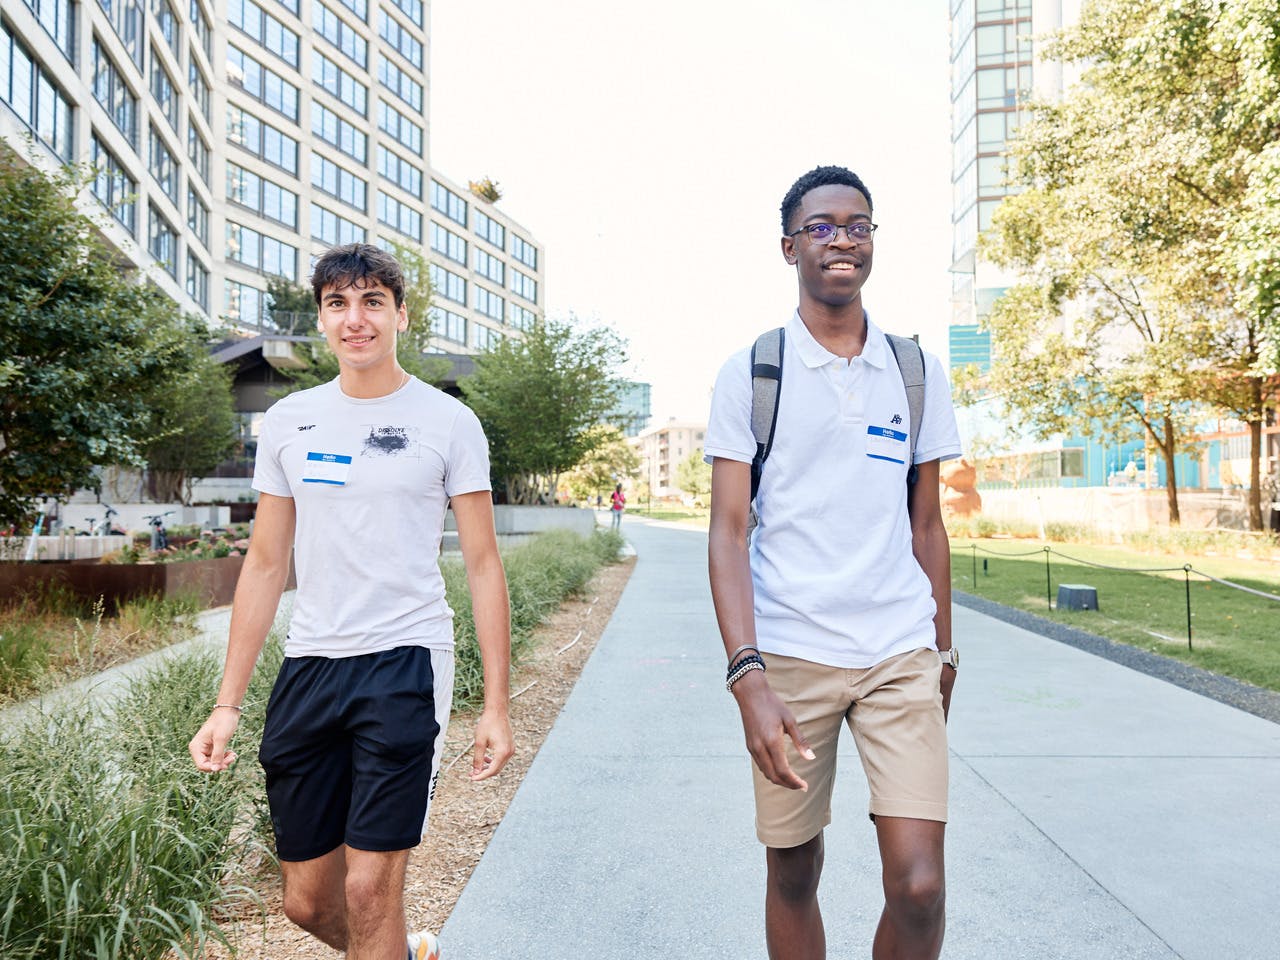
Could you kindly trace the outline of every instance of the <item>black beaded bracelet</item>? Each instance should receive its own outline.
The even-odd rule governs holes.
[[[726,680],[745,665],[751,663],[758,663],[763,670],[765,665],[762,657],[757,652],[743,657],[730,665],[726,673]]]
[[[734,685],[744,676],[748,673],[757,670],[764,671],[765,667],[762,661],[758,660],[752,660],[734,671],[726,680],[726,690],[731,692]]]

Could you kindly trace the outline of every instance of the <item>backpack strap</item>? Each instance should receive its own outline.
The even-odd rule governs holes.
[[[922,348],[914,339],[891,334],[885,334],[903,380],[909,409],[910,431],[910,463],[907,480],[908,485],[914,485],[918,478],[918,468],[915,462],[915,454],[919,431],[923,416],[925,400],[925,368]]]
[[[777,420],[782,374],[782,361],[785,338],[784,328],[779,327],[761,334],[751,348],[752,400],[751,421],[752,433],[757,445],[751,468],[751,505],[749,527],[754,528],[756,518],[754,504],[759,487],[763,464],[771,451]]]

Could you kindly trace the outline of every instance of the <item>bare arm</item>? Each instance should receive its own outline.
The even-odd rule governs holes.
[[[908,499],[914,555],[930,581],[937,610],[934,618],[937,648],[944,651],[950,649],[952,642],[951,617],[951,584],[949,538],[942,517],[939,495],[939,478],[940,462],[936,460],[918,464],[919,471],[917,483],[909,488]],[[945,716],[949,711],[952,690],[956,677],[956,671],[944,665],[941,676],[941,690]]]
[[[750,492],[750,464],[715,457],[712,470],[712,493],[708,560],[712,595],[726,656],[744,644],[755,644],[753,589],[747,551],[747,527]],[[762,773],[772,782],[793,789],[807,790],[807,785],[792,769],[786,757],[785,737],[789,736],[804,756],[813,757],[791,712],[771,690],[763,671],[750,671],[731,688],[741,712],[748,749]]]
[[[509,717],[510,625],[509,601],[503,565],[497,546],[491,497],[487,490],[454,496],[451,501],[466,569],[484,674],[484,707],[476,726],[471,780],[483,780],[497,774],[515,752]]]
[[[237,706],[241,704],[254,668],[274,619],[290,568],[295,524],[295,504],[292,498],[264,494],[260,495],[250,546],[236,586],[224,672],[216,703]],[[238,725],[239,711],[216,707],[190,743],[189,750],[197,768],[206,772],[217,772],[227,769],[236,757],[227,746]]]

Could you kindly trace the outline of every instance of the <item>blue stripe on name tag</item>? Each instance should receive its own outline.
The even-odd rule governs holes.
[[[892,463],[905,465],[905,461],[901,459],[869,453],[867,454],[868,458],[884,460]]]
[[[887,427],[869,426],[866,433],[870,436],[875,436],[903,442],[907,440],[908,434],[904,432],[894,430]]]
[[[325,453],[309,452],[307,455],[307,461],[315,461],[344,464],[349,464],[353,461],[351,456]]]
[[[318,483],[343,486],[346,484],[342,481],[314,478],[303,478],[303,483]]]

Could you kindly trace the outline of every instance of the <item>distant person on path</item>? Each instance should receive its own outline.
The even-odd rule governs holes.
[[[396,360],[396,336],[408,328],[402,270],[394,257],[369,244],[333,247],[316,261],[312,282],[322,332],[341,365],[337,380],[285,397],[266,412],[252,482],[260,494],[253,534],[235,596],[224,677],[211,714],[189,745],[196,767],[211,774],[227,769],[236,756],[229,748],[252,671],[271,626],[294,554],[298,587],[280,672],[270,698],[260,753],[283,878],[285,915],[328,945],[358,960],[423,960],[440,956],[433,933],[407,934],[402,895],[409,852],[422,839],[451,707],[454,668],[452,618],[437,560],[446,508],[452,505],[470,588],[484,672],[484,707],[475,732],[470,779],[483,780],[498,773],[514,751],[508,715],[509,604],[494,528],[487,443],[478,420],[465,405],[404,372]]]
[[[783,199],[781,253],[798,274],[799,306],[785,325],[774,440],[761,471],[755,503],[759,523],[748,536],[756,439],[752,429],[753,379],[750,350],[739,351],[723,366],[715,386],[704,452],[713,470],[708,564],[716,614],[729,661],[726,682],[738,703],[754,771],[757,835],[767,849],[766,940],[771,960],[817,960],[827,955],[818,895],[841,723],[850,725],[864,767],[881,861],[885,903],[871,949],[874,960],[932,960],[940,954],[945,926],[944,829],[947,813],[947,748],[945,722],[957,669],[951,634],[949,546],[939,503],[939,461],[961,454],[948,385],[939,360],[926,353],[924,407],[914,457],[919,482],[911,483],[908,393],[886,336],[864,313],[861,291],[872,267],[874,230],[870,193],[859,177],[842,167],[819,167],[797,180]]]
[[[611,495],[611,529],[615,530],[620,529],[621,521],[626,502],[625,494],[623,493],[621,483],[618,483]]]

